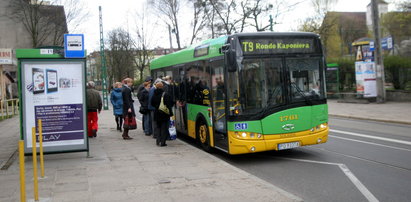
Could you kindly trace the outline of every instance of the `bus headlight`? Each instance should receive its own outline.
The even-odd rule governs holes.
[[[328,124],[327,123],[323,123],[321,124],[316,126],[310,129],[311,132],[318,132],[323,130],[327,128],[328,126]]]
[[[259,140],[264,139],[264,138],[263,134],[259,133],[251,132],[245,132],[233,131],[229,131],[230,135],[234,138],[248,140]]]

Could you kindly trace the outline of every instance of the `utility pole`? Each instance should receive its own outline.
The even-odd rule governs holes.
[[[103,108],[104,110],[108,110],[108,104],[107,85],[107,73],[105,56],[104,51],[104,46],[103,31],[102,12],[101,6],[99,6],[99,13],[100,31],[100,47],[101,67],[102,86],[103,98]]]
[[[272,15],[269,15],[270,19],[269,18],[270,26],[270,30],[272,33],[273,29],[273,20]]]
[[[168,23],[169,38],[170,46],[170,52],[168,53],[172,53],[173,51],[172,42],[171,27]]]
[[[378,0],[373,0],[371,1],[372,7],[372,19],[373,31],[375,40],[374,44],[375,48],[374,55],[374,59],[376,66],[376,70],[377,76],[376,74],[377,94],[377,100],[376,98],[377,103],[384,103],[386,99],[385,82],[385,77],[383,61],[381,43],[381,37],[379,21],[379,15]]]

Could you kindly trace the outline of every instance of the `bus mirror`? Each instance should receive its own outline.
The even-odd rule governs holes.
[[[226,53],[226,65],[228,69],[228,72],[233,72],[237,71],[237,66],[236,55],[236,51],[230,48]]]

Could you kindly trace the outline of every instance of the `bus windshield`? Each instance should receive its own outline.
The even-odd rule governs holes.
[[[290,84],[291,100],[292,102],[305,101],[310,100],[321,99],[325,98],[324,86],[321,78],[320,77],[320,69],[321,59],[309,59],[305,58],[303,59],[298,59],[292,58],[294,59],[286,59],[287,68],[289,72],[291,85]]]
[[[292,103],[303,102],[309,104],[314,100],[325,99],[323,80],[320,76],[321,58],[290,58],[282,57],[280,58],[243,58],[240,70],[231,74],[229,80],[231,88],[228,89],[230,98],[230,110],[237,110],[237,115],[256,115],[270,108],[274,108],[287,104],[287,100]],[[238,82],[233,81],[237,78]]]
[[[263,58],[256,58],[254,59],[244,59],[242,69],[240,72],[240,84],[242,90],[240,94],[241,96],[240,101],[242,105],[242,110],[243,114],[257,113],[263,108],[269,106],[275,106],[279,105],[284,104],[284,98],[282,84],[282,63],[281,59]]]

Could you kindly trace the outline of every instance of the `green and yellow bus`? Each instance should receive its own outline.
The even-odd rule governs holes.
[[[231,154],[240,154],[276,150],[281,150],[316,144],[325,143],[328,138],[328,109],[325,90],[325,61],[319,35],[299,32],[287,33],[261,32],[257,33],[240,33],[204,41],[198,44],[168,55],[157,58],[151,62],[150,67],[153,77],[170,75],[174,81],[172,92],[176,101],[175,110],[175,125],[178,132],[198,140],[204,149],[208,151],[213,148],[221,150]]]

